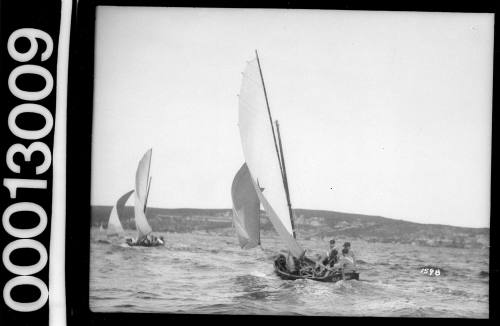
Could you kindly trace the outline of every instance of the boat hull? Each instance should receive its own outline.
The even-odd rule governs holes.
[[[150,242],[140,241],[142,242],[133,241],[133,240],[129,238],[127,239],[126,240],[126,244],[131,247],[139,246],[142,247],[158,247],[163,246],[166,244],[162,241],[156,241]]]
[[[304,275],[294,274],[288,272],[282,269],[276,260],[274,264],[275,272],[281,279],[288,280],[308,279],[316,281],[325,282],[336,282],[342,280],[359,280],[359,273],[354,271],[353,272],[343,273],[339,271],[332,271],[327,273],[323,276]]]
[[[134,243],[127,243],[128,246],[132,247],[136,246],[147,247],[155,247],[164,246],[164,244],[158,243],[150,244]]]

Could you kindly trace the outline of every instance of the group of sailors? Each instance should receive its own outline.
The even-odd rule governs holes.
[[[341,269],[345,272],[351,272],[355,270],[355,256],[351,246],[350,242],[345,242],[342,249],[340,253],[338,249],[335,244],[335,239],[331,239],[329,243],[330,243],[330,248],[327,252],[325,256],[318,255],[316,263],[318,267]]]
[[[298,259],[289,254],[286,260],[286,263],[288,271],[293,274],[300,273],[300,269],[304,266],[310,266],[314,263],[313,273],[318,275],[323,274],[327,271],[339,271],[343,273],[349,273],[356,270],[356,264],[355,255],[351,247],[350,242],[345,242],[341,251],[337,248],[335,239],[331,239],[329,242],[329,250],[327,250],[325,254],[315,254],[315,260],[312,260],[304,256]]]
[[[146,247],[164,245],[164,239],[162,235],[158,237],[150,233],[141,239],[129,238],[126,239],[127,244],[131,245],[132,246],[148,246]]]

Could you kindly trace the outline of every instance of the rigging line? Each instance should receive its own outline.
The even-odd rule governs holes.
[[[278,160],[280,168],[281,171],[282,169],[282,165],[281,160],[278,149],[278,145],[277,145],[275,132],[270,109],[266,90],[263,76],[258,55],[257,50],[255,50],[256,57],[261,79],[264,92],[265,99],[269,117],[270,125],[272,130],[273,138],[275,146],[276,153]]]
[[[150,173],[152,158],[152,147],[151,150],[151,154],[149,160],[148,170],[147,175],[149,178],[147,179],[149,179],[147,184],[146,195],[144,204],[143,211],[146,212],[147,202],[148,197],[149,193],[150,185],[151,180]]]
[[[290,197],[288,183],[286,169],[284,156],[282,143],[280,133],[279,124],[277,120],[275,121],[276,125],[276,128],[278,136],[279,146],[282,163],[282,176],[285,189],[285,192],[288,206],[290,219],[293,233],[293,237],[296,238],[296,234],[295,229],[293,214]]]
[[[151,149],[151,153],[149,161],[148,170],[147,176],[149,177],[150,173],[152,158],[152,147]]]
[[[152,176],[150,176],[149,179],[147,187],[147,191],[144,205],[144,213],[146,214],[147,207],[147,203],[149,195],[150,188],[152,180]]]

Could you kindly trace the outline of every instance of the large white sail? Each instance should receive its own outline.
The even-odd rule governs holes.
[[[151,161],[152,149],[149,149],[144,155],[139,163],[136,174],[135,187],[135,205],[134,209],[135,217],[135,222],[138,233],[138,240],[143,238],[152,231],[150,226],[147,221],[145,213],[146,201],[148,193],[149,173]]]
[[[250,249],[260,245],[260,202],[257,194],[254,188],[250,173],[246,164],[243,164],[235,176],[232,184],[231,193],[233,205],[233,223],[237,233],[240,245],[244,249]]]
[[[123,237],[124,231],[119,218],[123,215],[123,210],[126,203],[130,196],[135,190],[131,190],[120,197],[112,209],[108,223],[106,233],[109,238],[117,237],[118,238]]]
[[[239,127],[243,151],[252,179],[255,190],[274,227],[286,244],[293,255],[297,257],[302,255],[304,251],[298,244],[293,236],[293,232],[280,165],[273,134],[272,125],[267,108],[263,84],[257,59],[249,61],[244,72],[239,97]]]

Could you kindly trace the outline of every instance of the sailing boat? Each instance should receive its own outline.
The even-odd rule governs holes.
[[[120,197],[111,212],[109,219],[106,233],[109,241],[122,241],[124,237],[125,233],[120,220],[123,215],[124,206],[131,195],[135,192],[134,220],[137,231],[137,236],[135,239],[129,238],[124,239],[129,246],[157,246],[164,245],[163,237],[150,236],[152,229],[147,221],[146,216],[147,201],[152,178],[149,175],[152,152],[152,148],[145,153],[138,166],[136,174],[135,190],[131,190]]]
[[[144,155],[140,161],[136,172],[135,185],[135,193],[134,218],[137,231],[137,239],[127,239],[126,243],[130,246],[159,246],[164,245],[163,237],[157,237],[151,234],[153,230],[147,221],[146,215],[147,203],[152,178],[149,174],[151,165],[152,149],[149,149]]]
[[[260,245],[260,204],[262,204],[273,226],[285,244],[290,254],[308,268],[303,269],[295,274],[287,270],[284,255],[278,256],[274,263],[276,273],[283,279],[292,279],[307,278],[322,281],[334,281],[344,278],[357,278],[357,275],[350,275],[331,271],[320,276],[314,273],[314,262],[305,256],[305,251],[297,241],[295,232],[291,202],[285,163],[278,121],[273,122],[260,63],[257,51],[255,51],[256,56],[254,60],[249,61],[243,74],[239,98],[239,119],[238,123],[245,162],[236,174],[232,184],[231,192],[233,204],[233,221],[241,247],[245,249],[249,249]],[[307,270],[312,272],[302,273]]]

